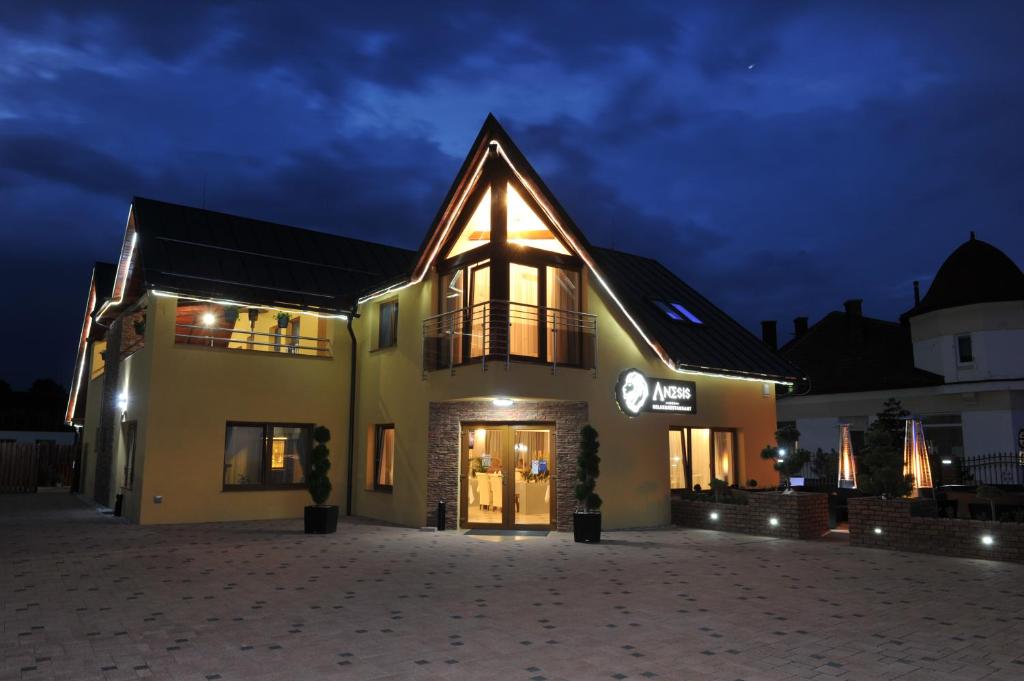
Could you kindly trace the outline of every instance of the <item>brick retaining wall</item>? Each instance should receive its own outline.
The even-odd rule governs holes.
[[[954,556],[991,559],[1024,563],[1024,524],[945,518],[911,517],[912,501],[904,499],[884,500],[878,497],[851,498],[848,502],[851,545]],[[989,534],[994,540],[992,545],[983,545],[981,537]],[[878,535],[874,529],[879,528],[882,532]]]
[[[747,505],[715,503],[695,500],[673,495],[672,500],[672,523],[680,526],[797,539],[817,539],[828,532],[828,506],[827,495],[816,493],[800,493],[784,494],[776,492],[764,492],[752,493],[732,492],[744,495],[748,500]],[[778,518],[779,524],[773,527],[768,520],[772,517]],[[712,511],[718,512],[718,520],[712,520],[709,516]]]

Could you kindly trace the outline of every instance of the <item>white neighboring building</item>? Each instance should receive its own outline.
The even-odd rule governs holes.
[[[0,430],[0,444],[11,443],[21,444],[50,443],[61,445],[70,445],[75,443],[75,433],[72,431],[30,431],[8,430]]]
[[[844,312],[833,312],[808,329],[805,318],[797,318],[796,337],[781,348],[781,353],[804,371],[810,382],[778,400],[778,421],[795,423],[801,434],[801,446],[808,449],[838,449],[838,423],[850,422],[855,452],[859,453],[864,429],[890,396],[901,400],[903,407],[922,419],[935,466],[943,459],[1018,451],[1018,436],[1024,428],[1024,271],[999,249],[972,236],[944,261],[926,295],[896,323],[862,316],[860,300],[847,301]],[[775,328],[768,322],[765,342],[771,343]]]

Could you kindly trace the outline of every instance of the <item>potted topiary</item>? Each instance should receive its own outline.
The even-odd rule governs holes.
[[[290,317],[289,313],[285,312],[279,312],[276,316],[277,324],[280,329],[287,329],[290,322]]]
[[[598,454],[599,446],[597,431],[588,424],[581,429],[581,439],[580,450],[577,460],[577,482],[573,491],[578,503],[573,515],[574,531],[574,541],[581,543],[599,543],[601,531],[601,512],[602,498],[594,491],[599,473],[600,458]]]
[[[304,510],[304,529],[306,534],[328,534],[336,531],[339,510],[337,506],[325,504],[330,494],[332,487],[328,474],[330,468],[329,451],[326,444],[330,439],[330,432],[325,426],[319,426],[314,431],[313,436],[316,443],[310,454],[309,472],[307,478],[307,487],[314,505],[306,506]]]

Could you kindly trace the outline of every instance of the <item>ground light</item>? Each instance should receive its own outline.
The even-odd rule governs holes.
[[[497,407],[509,407],[513,405],[514,401],[510,398],[499,397],[492,400],[492,404]]]
[[[779,526],[779,521],[777,517],[771,517],[770,516],[769,521],[770,526],[775,527]]]
[[[883,532],[882,528],[878,527],[875,527],[873,531],[874,531],[874,534],[879,535],[881,535]]]
[[[986,546],[990,546],[994,544],[994,538],[990,535],[983,535],[981,539],[982,544]]]
[[[710,520],[715,521],[719,519],[719,514],[720,513],[713,511],[709,514]]]

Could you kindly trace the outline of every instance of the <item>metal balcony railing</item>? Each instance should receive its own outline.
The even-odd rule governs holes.
[[[597,317],[592,314],[505,301],[492,300],[425,318],[423,325],[423,373],[444,369],[454,370],[456,366],[478,363],[485,369],[498,361],[508,368],[512,361],[549,364],[553,371],[560,366],[596,370],[597,344]]]
[[[295,355],[327,357],[332,356],[330,339],[289,334],[285,328],[280,333],[259,331],[246,329],[214,327],[191,324],[175,324],[175,343],[235,350],[248,350]]]

